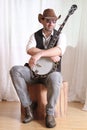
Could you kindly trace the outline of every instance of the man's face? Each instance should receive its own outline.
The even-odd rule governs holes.
[[[56,20],[54,19],[50,19],[44,18],[43,21],[43,23],[42,23],[44,27],[44,29],[48,31],[52,31],[55,27],[56,23]]]

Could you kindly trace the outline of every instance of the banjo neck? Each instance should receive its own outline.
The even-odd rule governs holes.
[[[60,26],[57,32],[52,38],[50,41],[49,46],[48,44],[48,49],[53,47],[58,40],[59,38],[59,36],[61,32],[67,21],[70,15],[71,16],[77,8],[77,5],[72,5],[70,10],[69,10],[68,14],[61,25]]]

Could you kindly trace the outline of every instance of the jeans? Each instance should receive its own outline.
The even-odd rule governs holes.
[[[27,88],[28,87],[30,86],[27,84],[33,84],[40,83],[44,84],[47,88],[47,101],[46,110],[46,114],[50,115],[54,115],[55,106],[58,99],[59,93],[60,93],[60,89],[62,82],[62,77],[60,72],[56,72],[56,71],[51,73],[45,78],[41,79],[43,78],[39,79],[32,79],[31,76],[31,72],[29,68],[25,66],[13,66],[10,71],[11,78],[14,86],[19,98],[21,103],[24,108],[29,106],[30,104],[31,106],[32,100],[30,98],[29,92]]]

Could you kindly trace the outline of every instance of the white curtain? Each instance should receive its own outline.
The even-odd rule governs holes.
[[[87,56],[87,40],[86,36],[87,32],[87,7],[86,9],[87,1],[85,0],[66,0],[68,1],[62,0],[42,0],[44,1],[38,0],[30,0],[32,1],[26,0],[0,0],[0,71],[1,69],[0,78],[0,100],[14,101],[18,101],[19,100],[10,78],[9,71],[12,66],[17,65],[23,65],[28,60],[28,56],[25,51],[27,42],[31,34],[36,31],[42,27],[40,23],[38,21],[38,14],[43,12],[44,9],[49,8],[53,8],[58,16],[60,14],[62,15],[61,19],[57,22],[56,29],[58,29],[60,25],[63,21],[67,15],[70,8],[72,4],[77,4],[78,8],[73,15],[71,15],[64,28],[63,31],[66,35],[67,39],[67,48],[62,61],[62,72],[64,80],[68,81],[69,85],[69,101],[78,101],[85,102],[86,92],[87,85],[86,87],[87,80],[86,79],[87,75],[87,71],[86,67],[87,61],[86,54]]]

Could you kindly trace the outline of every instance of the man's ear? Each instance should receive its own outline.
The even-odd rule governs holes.
[[[41,19],[40,22],[42,25],[44,23],[44,19]]]

